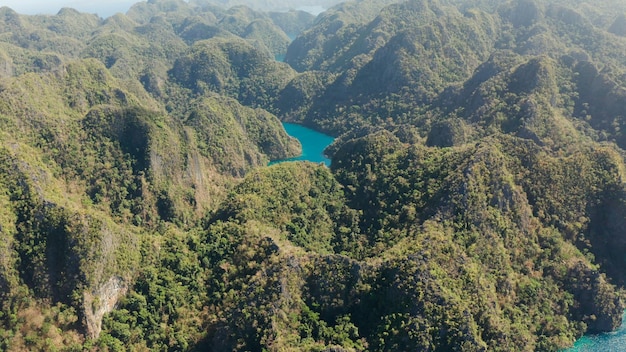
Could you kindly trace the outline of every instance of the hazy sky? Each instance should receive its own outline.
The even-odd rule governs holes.
[[[102,17],[107,17],[118,12],[124,13],[135,3],[142,0],[108,0],[104,1],[92,0],[0,0],[0,7],[7,6],[19,13],[24,14],[56,14],[61,8],[66,7],[74,8],[82,12],[95,13]]]

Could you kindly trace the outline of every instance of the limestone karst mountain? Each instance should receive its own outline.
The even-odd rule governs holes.
[[[304,3],[329,9],[317,17],[302,11],[262,11],[283,2],[256,2],[151,0],[106,19],[65,8],[54,16],[27,16],[0,7],[0,350],[118,350],[493,351],[558,351],[586,333],[614,330],[622,321],[626,263],[625,114],[626,81],[624,21],[626,6],[620,1],[593,2],[582,0],[361,0],[342,3]],[[328,150],[331,167],[299,161],[268,166],[269,161],[298,155],[300,146],[282,127],[281,121],[296,122],[338,137]]]

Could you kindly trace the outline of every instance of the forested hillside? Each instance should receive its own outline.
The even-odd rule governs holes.
[[[256,2],[254,8],[226,1],[149,0],[107,19],[65,8],[53,16],[23,16],[4,6],[0,13],[0,350],[119,351],[128,350],[247,351],[559,351],[584,334],[614,330],[622,321],[626,280],[626,62],[626,5],[622,1],[548,0],[365,0],[321,4],[329,9],[315,18],[303,11],[263,12],[257,9],[276,2]],[[281,121],[299,123],[338,137],[327,150],[332,166],[295,161],[268,166],[268,162],[299,155],[301,146],[282,128]]]

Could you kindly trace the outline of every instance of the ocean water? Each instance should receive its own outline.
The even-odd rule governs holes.
[[[324,149],[334,141],[334,137],[324,134],[298,124],[288,123],[282,123],[287,133],[291,136],[298,139],[302,145],[303,154],[297,157],[273,161],[269,165],[281,162],[292,161],[309,161],[319,163],[323,163],[330,167],[330,160],[323,153]]]
[[[613,332],[594,335],[587,335],[577,340],[573,347],[565,350],[562,352],[622,352],[626,351],[626,313],[623,318],[621,327],[617,331]]]

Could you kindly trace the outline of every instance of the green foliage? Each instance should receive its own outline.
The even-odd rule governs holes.
[[[602,314],[587,297],[593,295],[603,301],[603,307],[614,307],[615,311],[601,319],[585,322],[590,330],[618,324],[612,317],[620,314],[622,305],[597,292],[609,289],[603,277],[590,278],[598,274],[582,253],[593,248],[604,253],[604,246],[587,247],[584,233],[592,234],[588,219],[603,202],[613,203],[612,197],[603,198],[603,193],[620,183],[620,171],[610,166],[615,155],[608,149],[574,150],[571,156],[548,156],[531,142],[505,137],[462,148],[438,149],[402,145],[388,131],[347,142],[336,152],[333,167],[340,182],[346,185],[348,203],[363,214],[361,219],[362,233],[368,233],[374,254],[387,247],[393,259],[401,253],[420,253],[427,268],[420,269],[420,277],[419,284],[433,283],[437,288],[407,288],[407,293],[419,292],[420,298],[407,298],[406,304],[399,300],[404,294],[393,291],[389,293],[398,306],[387,313],[388,305],[378,314],[401,314],[394,324],[405,324],[407,319],[418,320],[414,344],[440,346],[445,349],[463,345],[454,337],[484,329],[494,332],[493,314],[498,315],[499,328],[516,332],[517,341],[503,339],[508,333],[483,336],[465,347],[471,350],[486,343],[491,349],[504,346],[526,346],[530,349],[554,350],[581,333],[581,327],[573,321],[581,320],[584,310]],[[429,324],[435,319],[438,327],[446,326],[455,313],[476,318],[468,321],[464,318],[465,330],[444,340],[427,334]],[[385,334],[397,329],[399,336],[380,339],[381,348],[408,348],[402,335],[406,328],[390,325],[379,330]],[[443,312],[422,307],[412,309],[409,302],[449,302],[453,298],[453,303]],[[585,272],[595,285],[577,286],[576,273]],[[489,300],[498,302],[501,314],[480,305]],[[396,279],[399,285],[405,285],[411,275],[402,273]],[[543,174],[543,167],[555,168],[562,176]],[[473,301],[478,311],[463,307],[463,302]],[[370,297],[375,301],[386,301],[378,291]],[[459,267],[443,258],[460,258]],[[569,163],[575,163],[575,173],[568,174]],[[535,187],[548,192],[534,197]],[[544,202],[560,204],[549,210]],[[380,290],[389,290],[386,277]],[[391,272],[398,270],[397,264],[389,264]],[[478,296],[469,298],[473,291],[478,286]],[[362,331],[379,331],[361,325]],[[593,179],[594,184],[583,185],[586,179]],[[421,312],[418,319],[409,312]],[[478,282],[491,282],[488,288]],[[526,321],[521,314],[535,318]],[[554,214],[555,218],[546,218],[544,214]],[[532,276],[540,272],[538,281]],[[442,223],[434,227],[431,221]],[[375,320],[370,316],[363,321]]]
[[[196,43],[185,56],[176,61],[170,73],[173,80],[199,94],[203,94],[210,91],[235,98],[243,104],[252,106],[269,107],[280,91],[295,74],[287,65],[275,61],[270,57],[265,55],[243,40],[237,39],[214,38]]]
[[[334,235],[335,229],[342,226],[350,230],[354,224],[348,223],[333,223],[349,219],[349,211],[343,202],[343,192],[325,166],[295,163],[285,163],[254,172],[247,177],[246,181],[237,186],[225,202],[226,206],[216,214],[218,219],[235,221],[239,223],[258,222],[275,227],[281,231],[281,237],[305,249],[326,253],[336,250],[341,251],[350,247],[351,243],[339,244],[340,239]]]
[[[287,36],[292,39],[311,26],[315,18],[316,17],[307,12],[295,10],[291,10],[286,12],[270,12],[268,15],[277,26],[280,27]]]
[[[198,237],[192,234],[186,235],[173,230],[165,232],[165,238],[148,237],[145,246],[145,261],[150,264],[141,271],[130,293],[119,302],[119,307],[104,319],[103,328],[106,332],[99,337],[95,344],[101,346],[105,345],[110,347],[136,345],[151,349],[186,349],[192,344],[197,343],[204,334],[204,323],[198,323],[207,320],[206,312],[202,310],[206,292],[201,285],[207,273],[199,265],[198,251],[199,247]]]
[[[236,176],[242,176],[253,167],[265,165],[271,160],[281,159],[300,154],[300,148],[298,143],[287,135],[276,117],[264,110],[247,108],[228,98],[215,96],[202,99],[190,112],[185,124],[193,129],[198,142],[198,147],[201,153],[208,158],[212,159],[213,163],[219,167],[221,171]]]
[[[316,18],[299,12],[265,14],[241,5],[226,10],[208,1],[157,0],[137,4],[127,13],[104,20],[65,8],[55,16],[21,16],[7,8],[0,9],[0,302],[0,350],[296,350],[555,351],[567,346],[583,333],[612,330],[621,322],[625,259],[626,193],[624,186],[624,49],[623,22],[624,4],[556,1],[365,0],[341,4]],[[333,167],[298,162],[267,166],[267,162],[299,153],[298,143],[286,135],[278,118],[305,124],[340,137],[330,149]],[[286,52],[286,64],[273,59]]]

